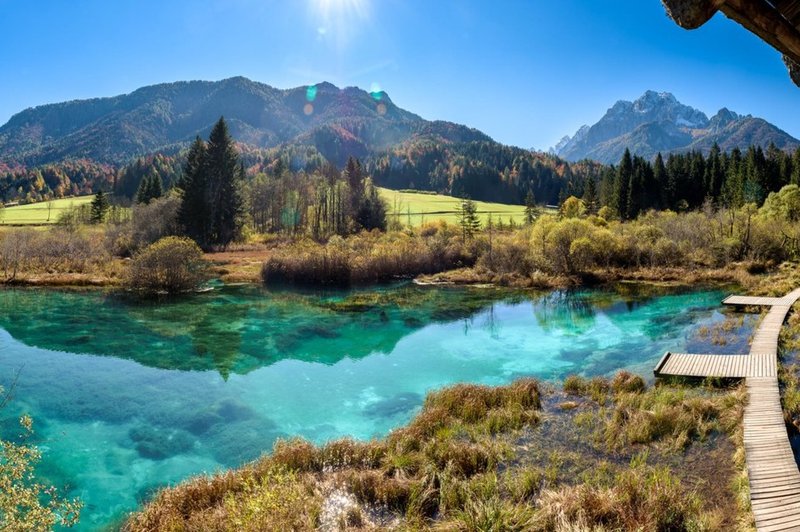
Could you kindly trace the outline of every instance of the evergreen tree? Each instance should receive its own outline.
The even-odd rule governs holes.
[[[655,192],[658,194],[658,200],[657,207],[664,208],[668,203],[665,192],[667,188],[667,184],[668,178],[662,155],[660,152],[658,152],[653,165],[653,179],[656,190]]]
[[[717,199],[720,195],[724,180],[724,174],[721,160],[720,149],[716,141],[711,148],[705,170],[706,177],[705,190],[706,196]]]
[[[209,209],[210,213],[210,244],[226,246],[239,235],[243,224],[244,203],[241,191],[244,172],[224,118],[221,117],[211,131],[206,149],[206,168],[210,197]]]
[[[597,205],[598,201],[596,187],[594,177],[593,175],[589,175],[585,181],[583,199],[588,214],[595,214],[597,210]]]
[[[533,191],[529,189],[526,196],[525,201],[524,219],[526,225],[532,225],[536,217],[536,213],[537,209],[534,196]]]
[[[189,149],[186,162],[183,169],[183,173],[178,183],[178,187],[182,192],[182,201],[178,215],[179,221],[186,235],[193,239],[203,248],[207,247],[210,242],[210,199],[209,182],[207,168],[207,150],[205,144],[198,136]]]
[[[90,212],[90,222],[94,224],[102,223],[105,219],[110,206],[110,204],[107,196],[101,189],[95,196],[91,203]]]
[[[151,177],[151,180],[149,194],[151,200],[159,198],[163,195],[163,183],[161,177],[158,173],[154,172]]]
[[[667,177],[665,191],[664,189],[665,207],[673,210],[677,209],[677,205],[681,195],[680,188],[681,176],[683,172],[683,165],[680,158],[674,154],[670,154],[667,159],[666,168]]]
[[[792,169],[791,173],[790,182],[792,184],[800,185],[800,146],[794,152],[792,156]]]
[[[646,192],[645,185],[645,169],[647,162],[638,156],[633,158],[633,171],[631,174],[628,189],[627,207],[624,216],[627,219],[635,219],[644,208],[644,197]]]
[[[622,219],[626,219],[628,211],[628,202],[629,196],[628,189],[633,173],[633,166],[630,151],[626,148],[619,165],[617,172],[613,206]]]
[[[351,156],[349,157],[345,168],[344,175],[346,181],[349,187],[350,197],[350,215],[355,218],[360,209],[360,203],[364,195],[365,191],[363,171],[361,164],[358,160]]]
[[[373,185],[370,179],[365,185],[364,194],[359,203],[359,210],[356,217],[356,221],[359,227],[368,230],[378,229],[385,232],[387,225],[387,208],[385,202],[380,196],[377,187]]]
[[[150,177],[148,173],[147,175],[143,176],[141,180],[138,188],[136,194],[135,200],[137,204],[146,204],[148,201],[148,197],[150,186]]]
[[[470,199],[463,199],[458,215],[458,221],[462,231],[463,240],[471,239],[480,228],[480,221],[477,214],[477,207],[474,201]]]
[[[733,208],[737,208],[743,205],[744,201],[744,185],[743,166],[741,152],[737,147],[731,151],[726,171],[726,177],[722,192],[723,202],[726,206]]]
[[[136,194],[136,202],[140,204],[147,204],[154,199],[160,198],[163,194],[163,184],[160,175],[154,170],[152,170],[142,178],[141,182]]]
[[[761,147],[750,146],[744,159],[743,184],[742,191],[744,203],[753,203],[760,204],[768,190],[766,186],[766,159],[763,151]]]

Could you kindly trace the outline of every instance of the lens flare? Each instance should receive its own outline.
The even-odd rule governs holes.
[[[376,109],[378,114],[381,116],[385,115],[387,111],[387,106],[383,103],[379,103]]]
[[[310,116],[314,111],[314,106],[310,103],[306,103],[303,108],[303,111],[306,116]]]
[[[382,90],[380,86],[377,82],[372,82],[370,88],[370,94],[375,101],[380,101],[383,95]]]
[[[308,102],[312,102],[315,100],[317,93],[317,89],[316,85],[311,85],[307,87],[306,92],[306,98]]]

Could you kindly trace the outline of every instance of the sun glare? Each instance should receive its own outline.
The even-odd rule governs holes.
[[[331,36],[340,48],[344,46],[350,38],[360,22],[367,20],[370,14],[369,4],[370,0],[310,0],[311,15],[318,21],[317,38],[324,41]]]
[[[334,17],[342,15],[354,15],[362,18],[366,18],[368,11],[367,6],[368,0],[311,0],[314,6],[315,11],[325,18]]]

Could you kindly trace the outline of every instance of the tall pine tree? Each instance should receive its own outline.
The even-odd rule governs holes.
[[[206,149],[205,163],[205,170],[208,178],[210,222],[210,236],[209,243],[225,247],[239,235],[243,224],[244,203],[241,190],[244,171],[223,117],[221,117],[211,131]]]
[[[101,189],[92,200],[90,210],[90,219],[91,223],[96,224],[102,223],[105,219],[110,206],[110,204],[107,196]]]
[[[621,218],[626,220],[628,211],[628,202],[629,194],[628,190],[633,173],[633,166],[630,151],[626,148],[617,170],[616,183],[614,195],[614,207]]]
[[[207,166],[207,152],[205,143],[197,136],[188,153],[187,158],[178,186],[182,191],[182,201],[179,211],[179,221],[185,234],[197,242],[201,247],[205,248],[209,246],[211,238],[210,233],[210,196]]]
[[[594,176],[590,174],[585,181],[583,199],[588,214],[595,214],[597,210],[597,204],[598,200]]]

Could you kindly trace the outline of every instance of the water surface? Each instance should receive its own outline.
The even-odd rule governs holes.
[[[251,286],[230,286],[171,302],[139,302],[97,291],[0,290],[0,384],[7,386],[16,379],[13,402],[0,413],[2,435],[10,439],[16,432],[15,418],[28,411],[35,420],[35,440],[44,453],[41,471],[49,481],[68,488],[87,503],[78,529],[94,530],[114,522],[162,486],[201,472],[236,466],[269,450],[277,437],[301,436],[319,442],[346,435],[362,438],[378,437],[409,420],[429,390],[460,381],[500,384],[526,374],[557,382],[569,373],[609,374],[623,367],[649,377],[656,360],[668,349],[695,352],[747,352],[746,341],[754,322],[748,317],[726,346],[714,346],[698,329],[724,319],[719,302],[725,294],[715,289],[657,291],[635,285],[621,285],[620,289],[521,295],[493,290],[422,287],[403,285],[376,290],[324,293],[272,292]]]

